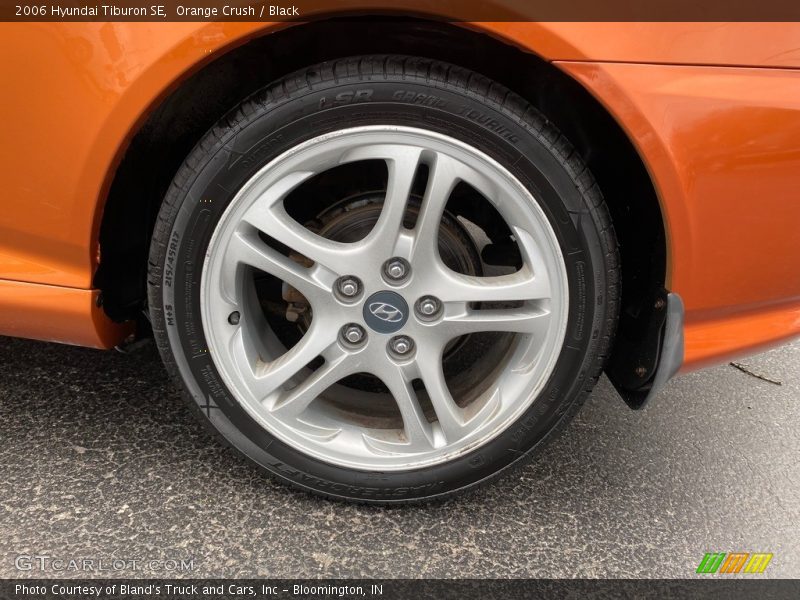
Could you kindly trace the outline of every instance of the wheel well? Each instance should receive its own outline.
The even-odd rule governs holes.
[[[111,318],[122,321],[138,317],[145,305],[148,245],[159,206],[174,175],[194,145],[225,113],[253,92],[277,78],[315,62],[368,53],[412,54],[450,62],[483,74],[508,87],[536,106],[570,139],[592,171],[608,203],[620,246],[622,267],[622,312],[621,327],[625,327],[624,314],[639,314],[643,303],[650,302],[654,289],[663,289],[666,271],[666,249],[665,230],[656,192],[640,156],[616,121],[581,85],[542,59],[488,35],[448,23],[402,18],[358,19],[330,19],[297,26],[258,38],[221,56],[189,77],[151,113],[132,141],[112,180],[100,230],[101,259],[94,283],[100,289],[104,309]]]

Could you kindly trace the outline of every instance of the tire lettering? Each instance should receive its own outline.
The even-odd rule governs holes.
[[[334,97],[332,104],[334,106],[345,105],[355,103],[371,101],[373,94],[373,89],[361,89],[354,92],[350,91],[337,93]],[[323,98],[320,102],[320,106],[324,105],[327,99]]]
[[[582,260],[575,263],[576,294],[578,301],[578,309],[576,312],[576,319],[573,330],[573,339],[578,341],[583,339],[586,302],[586,287],[585,264]]]
[[[405,90],[399,90],[393,93],[392,98],[398,101],[436,108],[442,107],[446,105],[446,101],[435,95]]]
[[[490,130],[510,142],[515,144],[519,142],[519,138],[509,129],[488,115],[478,110],[466,106],[462,106],[459,114]]]
[[[164,272],[164,287],[172,287],[174,279],[174,264],[177,256],[180,239],[180,235],[177,231],[173,231],[167,250]]]

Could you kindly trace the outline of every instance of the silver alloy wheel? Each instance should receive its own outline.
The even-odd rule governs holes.
[[[563,344],[567,321],[567,277],[559,244],[547,218],[530,192],[500,164],[480,151],[454,138],[421,129],[395,126],[367,126],[341,130],[306,141],[270,162],[244,185],[220,219],[206,252],[201,285],[201,313],[209,353],[231,392],[253,418],[277,438],[311,456],[339,466],[367,470],[400,471],[447,462],[491,440],[517,419],[534,401],[551,374]],[[294,189],[317,174],[349,162],[385,159],[388,170],[386,199],[374,229],[359,242],[344,243],[322,238],[291,218],[282,201]],[[524,266],[513,274],[473,278],[445,267],[437,250],[439,226],[449,194],[463,180],[492,203],[509,227],[519,247]],[[452,397],[442,367],[443,350],[452,339],[475,332],[509,332],[515,334],[506,356],[498,356],[498,368],[481,395],[463,409]],[[252,284],[254,269],[273,275],[302,293],[312,306],[312,322],[300,341],[287,351],[258,308]],[[380,379],[395,399],[403,427],[377,427],[364,419],[354,419],[323,399],[345,376],[366,372]],[[428,181],[414,230],[402,226],[411,188],[420,163],[429,167]],[[341,276],[356,276],[364,288],[357,302],[347,302],[334,293]],[[400,283],[389,285],[385,279],[384,264],[395,256],[406,260],[411,270]],[[442,307],[433,320],[418,318],[413,307],[423,297],[437,298]],[[339,331],[354,322],[367,333],[357,346],[343,341]],[[265,243],[259,231],[313,262],[299,263]],[[413,382],[421,379],[436,416],[426,417]],[[412,340],[414,349],[402,355],[389,350],[390,340],[400,335]],[[475,303],[516,302],[513,308],[475,308]],[[379,327],[365,317],[371,313],[391,326]],[[402,307],[408,313],[397,319],[389,309]],[[307,366],[321,355],[325,362],[314,370]],[[240,316],[234,325],[228,317],[236,311]],[[358,393],[345,387],[339,394]]]

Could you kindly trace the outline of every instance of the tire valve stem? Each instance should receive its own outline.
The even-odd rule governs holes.
[[[229,324],[234,325],[238,325],[240,321],[240,313],[237,311],[235,311],[229,314],[228,320]]]

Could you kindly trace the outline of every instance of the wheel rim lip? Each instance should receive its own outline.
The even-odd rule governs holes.
[[[521,416],[535,401],[552,374],[561,351],[566,334],[568,307],[568,289],[566,265],[553,228],[536,198],[503,166],[480,150],[447,135],[418,128],[389,125],[374,125],[342,129],[315,137],[299,144],[273,159],[250,178],[235,195],[218,221],[207,248],[201,275],[201,318],[210,356],[233,398],[262,427],[288,445],[308,455],[336,466],[361,470],[406,471],[448,462],[470,452],[496,438]],[[533,222],[546,233],[544,243],[548,252],[547,272],[552,282],[553,324],[541,351],[549,350],[548,355],[536,363],[537,378],[521,392],[526,397],[514,402],[516,407],[490,428],[484,427],[460,440],[429,453],[398,454],[392,457],[380,456],[333,456],[317,443],[308,443],[307,436],[294,434],[289,426],[273,419],[238,379],[236,364],[231,364],[229,352],[222,352],[215,331],[222,324],[216,324],[210,310],[212,287],[208,282],[217,277],[222,252],[218,251],[236,230],[238,223],[234,216],[259,200],[249,197],[263,179],[268,178],[272,172],[304,152],[337,139],[364,135],[377,135],[376,145],[387,143],[386,136],[416,139],[463,152],[482,163],[513,186],[518,194],[514,201],[523,201]],[[502,377],[510,369],[515,356],[525,354],[517,348],[503,367]],[[494,204],[507,224],[508,219],[499,205]],[[523,349],[530,352],[530,344],[523,345]],[[387,336],[403,334],[402,329]]]

